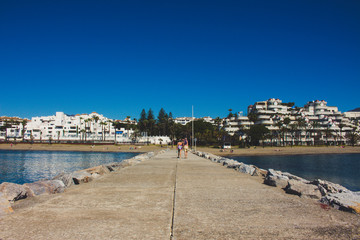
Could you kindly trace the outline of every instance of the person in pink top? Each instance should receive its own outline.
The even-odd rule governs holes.
[[[181,152],[183,148],[183,142],[181,141],[180,140],[177,144],[178,158],[181,158]]]

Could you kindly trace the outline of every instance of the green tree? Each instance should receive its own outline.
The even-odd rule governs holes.
[[[307,132],[306,131],[307,131],[306,126],[307,125],[305,119],[303,118],[299,118],[295,121],[297,121],[298,131],[300,145],[302,145],[302,134],[303,130],[305,130],[305,136],[307,136]]]
[[[314,145],[318,145],[317,144],[320,138],[320,134],[319,136],[320,131],[319,130],[320,126],[319,122],[315,121],[311,122],[311,132],[312,136],[314,139]]]
[[[267,134],[270,132],[268,128],[265,127],[267,126],[260,124],[256,124],[258,125],[252,125],[249,130],[248,133],[249,138],[250,136],[250,142],[252,145],[259,146],[261,140],[264,144],[264,139],[265,139]]]
[[[231,107],[229,110],[228,108],[229,113],[227,118],[229,118],[229,119],[233,117],[234,116],[232,112],[232,111]]]
[[[248,114],[248,117],[251,122],[255,123],[256,122],[258,117],[257,114],[253,113],[249,113],[251,114]]]
[[[168,118],[169,118],[166,112],[162,107],[161,110],[159,112],[158,117],[156,122],[157,126],[157,129],[160,136],[163,136],[167,134],[168,130]]]
[[[21,122],[22,126],[22,133],[21,131],[22,136],[22,140],[24,143],[25,138],[24,140],[25,136],[26,129],[27,121],[26,119],[25,119]]]
[[[356,128],[353,128],[352,131],[351,131],[346,134],[346,138],[352,146],[355,146],[358,142],[360,139],[359,133],[357,131],[356,133]]]
[[[100,124],[102,128],[102,140],[105,141],[105,126],[108,124],[105,122],[101,121]]]
[[[146,109],[143,109],[140,115],[139,121],[138,123],[138,127],[140,132],[145,132],[147,127],[147,114],[145,110]]]
[[[155,129],[155,125],[156,121],[152,110],[151,107],[148,111],[147,120],[148,121],[148,125],[147,129],[149,133],[150,136],[152,136],[156,135]]]
[[[298,132],[299,127],[297,123],[293,123],[289,124],[289,129],[291,133],[292,138],[291,147],[294,143],[294,141],[297,130]]]

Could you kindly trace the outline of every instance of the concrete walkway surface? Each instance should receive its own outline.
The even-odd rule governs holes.
[[[0,219],[0,239],[123,239],[360,239],[360,216],[324,207],[314,200],[303,199],[297,196],[285,194],[283,190],[262,184],[262,179],[237,172],[189,153],[189,159],[177,159],[176,151],[172,150],[135,165],[103,176],[89,183],[73,186],[60,194],[34,197],[17,202],[14,207],[15,213]]]

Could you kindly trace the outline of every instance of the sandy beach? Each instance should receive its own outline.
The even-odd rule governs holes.
[[[218,148],[204,147],[197,147],[196,150],[210,153],[221,156],[233,156],[237,155],[242,156],[278,155],[288,155],[311,154],[332,154],[355,153],[360,153],[360,147],[355,147],[347,146],[343,148],[337,146],[335,147],[317,147],[305,146],[303,147],[268,147],[264,148],[260,147],[242,148],[233,148],[231,153],[231,150],[222,151]],[[106,152],[147,152],[152,151],[157,152],[168,147],[165,145],[162,147],[158,145],[141,146],[129,145],[103,145],[71,144],[28,144],[20,143],[14,144],[4,143],[0,145],[0,149],[7,150],[33,150],[56,151],[83,151]],[[171,149],[176,147],[169,146]]]
[[[250,156],[273,155],[290,155],[313,154],[332,154],[355,153],[360,153],[360,147],[355,147],[347,146],[343,148],[337,146],[335,147],[319,147],[306,146],[302,147],[269,147],[261,148],[263,147],[239,148],[232,148],[233,152],[229,151],[231,150],[222,151],[216,148],[202,147],[197,147],[197,150],[210,153],[221,156]]]
[[[30,144],[18,143],[12,145],[8,143],[0,143],[0,149],[5,150],[29,150],[52,151],[77,151],[110,152],[147,152],[152,151],[157,152],[167,147],[156,146],[154,145],[145,146],[125,145],[101,145],[79,144]]]

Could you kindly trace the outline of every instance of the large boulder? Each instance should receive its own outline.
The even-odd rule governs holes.
[[[222,157],[220,158],[218,158],[217,161],[218,163],[222,164],[226,161],[230,159]]]
[[[307,184],[302,181],[294,180],[295,179],[290,179],[288,182],[288,184],[285,189],[286,193],[291,194],[297,195],[303,198],[309,198],[316,199],[320,199],[322,195],[318,187],[314,185],[310,184]]]
[[[311,182],[305,179],[289,173],[285,172],[281,172],[281,175],[288,177],[291,181],[291,179],[293,180],[300,181],[307,184]]]
[[[262,169],[255,166],[252,166],[256,169],[255,170],[252,175],[253,176],[257,176],[266,177],[267,173],[267,170]]]
[[[229,168],[236,168],[240,163],[232,159],[228,159],[222,163],[224,167],[225,166]]]
[[[241,163],[238,168],[238,170],[239,172],[248,174],[253,175],[255,171],[255,167],[254,167],[251,165],[246,164],[242,163]]]
[[[0,192],[0,219],[3,216],[13,213],[13,210],[8,200],[3,194],[3,193]]]
[[[133,159],[137,159],[142,160],[149,159],[150,157],[150,155],[144,154],[140,154],[142,155],[138,155],[134,157],[133,158]]]
[[[127,163],[126,164],[126,159],[125,161],[119,162],[115,162],[108,164],[104,165],[111,171],[116,171],[120,169],[125,167]]]
[[[322,197],[321,202],[332,206],[337,209],[341,210],[355,213],[360,214],[360,192],[355,192],[347,191],[349,192],[334,193],[330,193],[326,196]]]
[[[28,196],[26,188],[22,185],[16,184],[15,183],[3,182],[4,183],[0,184],[0,192],[1,192],[3,197],[12,202],[22,199],[26,198]]]
[[[88,172],[84,170],[79,170],[81,171],[77,171],[73,173],[72,174],[72,178],[74,182],[74,184],[78,184],[87,183],[93,180],[92,179],[91,173]]]
[[[91,174],[96,174],[94,173],[101,175],[107,174],[111,172],[110,171],[106,166],[103,165],[97,166],[90,168],[84,170]]]
[[[64,191],[66,187],[63,181],[59,180],[42,180],[44,181],[39,181],[31,183],[25,183],[24,186],[28,188],[28,190],[27,194],[30,196],[46,194],[51,194],[60,193]]]
[[[311,184],[318,186],[323,196],[327,195],[329,193],[334,193],[351,192],[348,189],[338,184],[337,184],[327,181],[319,179],[312,181]]]
[[[66,173],[62,173],[58,175],[53,178],[53,180],[59,180],[63,182],[65,186],[65,187],[69,187],[73,185],[74,183],[73,179],[72,174]]]
[[[277,187],[284,188],[288,185],[289,177],[282,175],[281,171],[276,171],[272,169],[269,169],[266,176],[264,180],[264,184],[268,184],[266,185]]]

